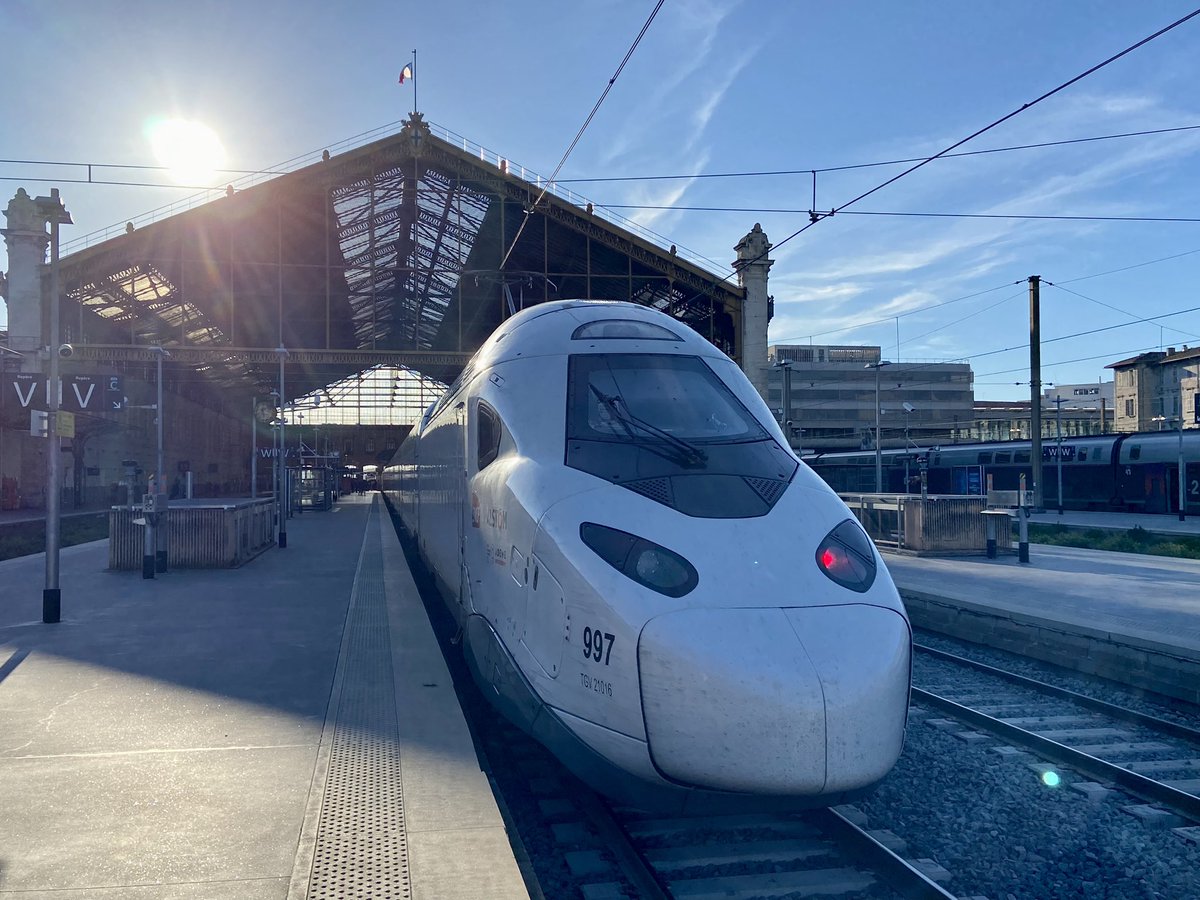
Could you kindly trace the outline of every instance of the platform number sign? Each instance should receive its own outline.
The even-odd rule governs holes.
[[[106,389],[106,408],[110,410],[123,410],[126,399],[124,395],[123,375],[109,375],[105,377]]]

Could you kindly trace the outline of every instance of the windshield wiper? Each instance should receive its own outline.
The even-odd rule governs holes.
[[[685,466],[701,466],[707,461],[707,454],[698,447],[634,415],[619,396],[608,396],[593,385],[589,383],[589,388],[604,405],[612,411],[628,435],[633,438],[631,425],[636,426],[646,433],[658,439],[679,452],[676,461]]]

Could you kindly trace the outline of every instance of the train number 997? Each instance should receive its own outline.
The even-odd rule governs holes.
[[[585,657],[590,658],[597,662],[602,662],[605,666],[609,665],[612,647],[615,639],[613,634],[601,632],[600,630],[585,626],[583,633],[584,653]]]

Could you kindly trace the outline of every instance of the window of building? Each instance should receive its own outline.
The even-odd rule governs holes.
[[[1134,401],[1131,399],[1125,399],[1125,417],[1134,417]]]

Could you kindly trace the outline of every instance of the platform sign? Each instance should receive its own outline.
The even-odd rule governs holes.
[[[71,438],[75,438],[75,414],[64,410],[60,410],[54,415],[55,423],[55,433],[60,437]]]
[[[4,405],[8,406],[15,401],[20,408],[34,410],[44,410],[48,408],[48,400],[45,396],[45,383],[41,376],[34,374],[11,374],[7,380],[4,391]]]
[[[119,376],[108,376],[77,374],[60,378],[61,390],[59,398],[60,408],[74,412],[91,412],[124,408],[123,379]],[[15,402],[19,408],[34,410],[48,410],[50,406],[50,396],[45,378],[39,374],[14,373],[8,377],[3,393],[5,407]],[[110,389],[115,379],[119,393],[117,394]],[[113,397],[121,401],[114,406]]]
[[[127,399],[124,394],[124,378],[120,375],[110,375],[105,377],[106,385],[106,400],[105,409],[112,411],[124,409]]]

